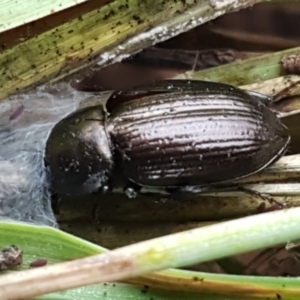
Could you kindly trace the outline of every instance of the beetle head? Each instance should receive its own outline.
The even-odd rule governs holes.
[[[45,164],[48,168],[50,172],[52,189],[60,193],[70,195],[76,195],[83,194],[95,191],[105,186],[110,179],[113,167],[113,158],[105,128],[105,115],[102,105],[82,109],[73,113],[62,120],[54,127],[47,141],[45,152]]]

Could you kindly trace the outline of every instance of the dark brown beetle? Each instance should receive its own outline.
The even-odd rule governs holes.
[[[170,80],[156,83],[150,86],[114,93],[106,105],[106,110],[100,105],[79,110],[59,122],[53,129],[47,142],[45,154],[45,163],[49,167],[53,189],[63,194],[80,194],[92,192],[101,189],[106,190],[119,185],[129,188],[131,184],[141,187],[145,186],[164,189],[199,190],[218,184],[248,176],[265,168],[278,159],[286,150],[290,140],[289,132],[276,115],[267,106],[271,101],[268,97],[258,93],[245,91],[223,84],[199,81]]]

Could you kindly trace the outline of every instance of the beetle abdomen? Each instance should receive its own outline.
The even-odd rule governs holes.
[[[162,187],[166,186],[205,185],[227,181],[247,176],[260,170],[278,158],[285,150],[290,139],[288,131],[278,118],[267,107],[244,92],[229,87],[227,91],[210,90],[169,93],[146,96],[121,104],[112,112],[107,128],[117,152],[122,158],[124,176],[141,185]]]

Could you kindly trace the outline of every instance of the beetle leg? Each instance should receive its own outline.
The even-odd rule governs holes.
[[[209,193],[214,193],[228,191],[236,190],[236,187],[233,185],[215,186],[217,185],[210,185],[206,186],[193,186],[175,187],[171,187],[165,188],[165,191],[170,194],[171,194],[174,200],[181,200],[183,201],[192,198],[196,197],[198,194]]]
[[[264,104],[265,106],[270,107],[273,103],[273,98],[267,95],[252,91],[248,90],[245,90],[246,93],[256,100]]]
[[[284,202],[279,201],[267,194],[261,193],[257,191],[237,185],[237,189],[242,192],[246,193],[250,195],[258,197],[265,201],[267,201],[271,204],[275,204],[279,205],[280,208],[284,208],[286,206]]]
[[[277,204],[280,208],[284,208],[285,206],[284,202],[279,201],[267,194],[264,194],[254,190],[241,186],[237,184],[232,184],[230,185],[220,185],[198,186],[193,186],[177,187],[165,188],[166,192],[170,193],[175,199],[181,199],[183,200],[193,195],[205,193],[213,193],[231,191],[238,191],[246,193],[250,195],[258,197],[265,201],[267,201],[271,204]]]
[[[96,190],[91,192],[90,194],[94,195],[98,195],[97,196],[102,193],[103,194],[107,194],[112,192],[113,190],[113,185],[110,183],[108,183]]]
[[[133,199],[137,197],[141,189],[141,186],[138,185],[132,182],[129,182],[124,188],[123,190],[125,194],[129,199]]]
[[[165,189],[165,191],[171,194],[177,193],[181,193],[183,194],[187,193],[194,194],[198,194],[206,192],[210,192],[211,191],[210,186],[185,186],[183,187],[169,187]]]
[[[58,215],[60,214],[60,210],[59,207],[60,209],[59,203],[60,205],[61,197],[56,193],[52,193],[51,196],[51,204],[52,210],[54,214]]]
[[[191,186],[175,187],[171,187],[164,189],[169,193],[187,193],[194,194],[209,193],[213,193],[229,191],[233,191],[238,190],[238,186],[236,184],[232,184],[228,185],[229,184],[224,185],[220,184],[218,185],[214,184],[216,185],[196,186]]]

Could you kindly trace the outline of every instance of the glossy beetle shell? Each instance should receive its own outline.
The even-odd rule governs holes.
[[[203,186],[232,180],[247,176],[259,171],[273,162],[285,151],[290,139],[287,129],[268,107],[247,93],[227,85],[210,83],[196,82],[193,87],[182,91],[171,86],[172,92],[145,96],[126,102],[115,107],[108,121],[109,134],[123,162],[122,168],[126,178],[140,185],[160,187],[187,186]]]
[[[160,188],[195,186],[199,187],[226,182],[248,176],[263,169],[281,156],[286,150],[291,138],[287,129],[272,111],[268,108],[269,98],[258,93],[248,92],[223,84],[199,81],[178,81],[157,82],[153,85],[115,93],[107,103],[108,116],[101,106],[90,107],[76,112],[58,123],[52,131],[46,145],[45,161],[51,173],[53,189],[65,194],[77,194],[91,192],[114,183],[114,177],[121,177],[123,183],[133,182],[141,186],[150,186]]]
[[[101,105],[96,107],[88,107],[73,113],[56,124],[49,136],[45,151],[45,164],[50,170],[52,187],[63,194],[75,195],[87,193],[101,188],[107,184],[111,177],[114,164],[110,145],[106,135],[105,126],[105,114]]]

